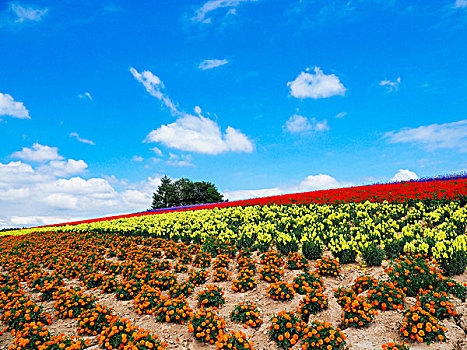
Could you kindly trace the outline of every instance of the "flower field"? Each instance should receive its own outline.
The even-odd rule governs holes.
[[[358,189],[332,190],[319,200],[317,194],[292,197],[238,205],[228,203],[207,209],[174,211],[90,221],[9,232],[0,239],[0,319],[4,328],[0,338],[0,348],[49,350],[54,349],[277,349],[467,349],[467,233],[467,217],[465,179],[382,185],[378,188],[364,187]]]

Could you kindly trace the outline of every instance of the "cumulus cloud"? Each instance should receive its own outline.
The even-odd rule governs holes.
[[[418,179],[418,177],[416,173],[407,169],[399,169],[399,171],[392,177],[391,181],[395,182],[406,181],[416,179]]]
[[[188,154],[189,155],[178,155],[171,153],[170,152],[169,157],[169,158],[167,162],[168,165],[177,166],[194,166],[192,163],[192,156]]]
[[[51,147],[37,143],[34,143],[32,148],[25,147],[20,151],[14,152],[11,156],[12,158],[16,158],[28,161],[41,162],[55,160],[60,160],[64,158],[58,154],[58,147]]]
[[[467,0],[456,0],[456,2],[454,6],[456,8],[467,8]]]
[[[207,15],[212,12],[220,8],[230,8],[228,13],[232,15],[232,9],[235,14],[235,8],[242,3],[255,2],[259,0],[210,0],[203,4],[203,6],[196,11],[195,16],[192,17],[192,21],[199,23],[210,23],[211,19]]]
[[[391,131],[384,134],[382,139],[386,139],[390,143],[408,143],[420,146],[429,151],[433,151],[439,149],[453,149],[462,152],[467,152],[467,120],[462,120],[457,122],[438,124],[434,124],[412,128],[407,127],[397,131]]]
[[[70,132],[70,137],[76,138],[79,142],[92,145],[96,145],[95,144],[93,141],[86,139],[80,137],[78,133],[74,132],[72,132],[71,134]]]
[[[226,191],[224,194],[230,201],[244,199],[255,198],[267,196],[282,195],[282,194],[302,192],[326,189],[349,186],[354,184],[340,182],[331,176],[324,174],[319,174],[317,175],[309,175],[297,185],[288,185],[281,187],[277,187],[253,190],[248,190]]]
[[[65,161],[60,160],[56,160],[52,161],[45,165],[39,167],[39,171],[47,174],[51,174],[58,177],[68,177],[68,176],[80,174],[84,172],[88,166],[83,160],[77,160],[69,159]]]
[[[310,191],[323,189],[336,188],[342,185],[337,180],[329,175],[324,174],[320,174],[316,175],[310,175],[301,182],[298,187],[299,191]]]
[[[306,131],[313,131],[317,132],[329,130],[329,127],[327,123],[327,120],[319,121],[314,118],[308,118],[297,114],[290,117],[286,122],[284,127],[288,132],[293,133],[298,133]]]
[[[30,119],[29,112],[22,102],[15,101],[11,95],[7,94],[0,93],[0,116],[10,116],[15,118],[24,119]]]
[[[90,93],[88,92],[83,93],[85,94],[78,94],[78,98],[83,99],[88,99],[92,101],[93,99]]]
[[[147,142],[158,142],[163,144],[168,147],[186,151],[215,155],[221,153],[230,151],[237,152],[245,152],[250,153],[253,149],[253,145],[246,135],[239,131],[231,127],[227,127],[225,134],[222,133],[218,124],[214,121],[205,117],[186,114],[185,116],[179,118],[173,123],[167,125],[163,125],[159,128],[150,132],[146,139]]]
[[[146,137],[145,142],[156,142],[161,143],[168,147],[180,150],[214,155],[225,152],[245,152],[249,153],[253,151],[253,144],[245,134],[238,130],[228,126],[223,134],[217,122],[203,115],[200,107],[196,106],[193,111],[198,115],[193,115],[179,110],[167,95],[163,94],[161,90],[164,86],[163,82],[156,76],[149,71],[145,71],[141,73],[137,72],[134,68],[129,69],[133,75],[146,89],[148,93],[160,100],[171,110],[172,114],[177,116],[178,118],[175,122],[161,126],[157,129],[151,131]]]
[[[42,225],[76,220],[145,210],[150,206],[152,193],[160,182],[160,178],[150,178],[140,183],[126,185],[124,189],[118,191],[106,180],[102,178],[85,179],[81,177],[57,178],[51,173],[46,176],[42,173],[44,169],[34,169],[30,165],[20,162],[16,164],[0,164],[0,228]],[[17,176],[2,177],[5,169]],[[34,179],[34,182],[25,182],[24,179]]]
[[[199,69],[206,70],[214,68],[225,65],[228,63],[228,60],[224,59],[209,59],[201,62],[198,67]]]
[[[378,84],[386,88],[388,92],[391,92],[395,90],[398,90],[398,87],[401,81],[400,77],[398,77],[395,81],[385,80],[382,81]]]
[[[133,162],[134,161],[141,162],[144,160],[143,157],[136,155],[132,157]]]
[[[9,2],[9,10],[15,17],[15,22],[20,23],[33,22],[37,22],[43,19],[43,17],[47,14],[48,10],[47,8],[41,8],[30,6],[22,5],[17,2]]]
[[[120,214],[144,210],[150,207],[152,193],[160,182],[160,176],[149,177],[145,180],[137,183],[129,183],[123,179],[118,179],[114,176],[103,178],[96,177],[87,179],[82,177],[88,166],[85,161],[65,158],[59,155],[58,148],[38,144],[34,144],[32,148],[24,148],[13,155],[22,160],[0,163],[0,228],[49,224],[88,218]]]
[[[287,83],[291,90],[290,94],[297,98],[314,98],[312,99],[326,98],[337,95],[345,95],[346,88],[344,86],[336,75],[332,74],[327,75],[323,73],[319,67],[314,67],[314,73],[308,73],[309,69],[305,72],[300,73],[294,81]]]

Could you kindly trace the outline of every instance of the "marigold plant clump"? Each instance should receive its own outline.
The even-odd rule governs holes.
[[[389,343],[382,344],[382,350],[410,350],[409,346],[404,342],[400,343],[392,342],[387,342]]]
[[[296,313],[292,311],[288,312],[285,310],[281,310],[278,314],[273,316],[271,320],[271,324],[269,328],[269,338],[275,342],[279,348],[287,350],[292,348],[298,341],[303,335],[303,332],[307,324],[301,320]]]
[[[270,283],[280,281],[284,275],[282,268],[279,268],[273,265],[266,265],[259,270],[260,279]]]
[[[104,305],[96,304],[95,308],[89,309],[84,311],[78,316],[77,321],[77,328],[78,334],[83,335],[95,336],[101,333],[102,330],[110,324],[114,317],[111,309]]]
[[[209,275],[209,272],[205,270],[200,270],[198,271],[194,270],[190,270],[188,280],[196,286],[199,286],[205,283],[206,283],[207,279]]]
[[[111,276],[104,275],[102,283],[100,286],[100,291],[101,289],[102,293],[113,293],[116,291],[118,283],[114,276],[111,275]]]
[[[196,339],[206,343],[214,344],[217,338],[223,334],[224,334],[225,325],[225,321],[214,311],[209,308],[208,309],[204,309],[194,314],[190,321],[189,328],[189,332],[193,332]]]
[[[336,277],[340,275],[341,271],[340,268],[340,264],[338,259],[323,257],[323,258],[317,261],[315,265],[316,271],[319,275],[324,276],[332,276]]]
[[[358,328],[364,327],[374,320],[374,318],[378,313],[373,307],[372,305],[367,302],[365,296],[358,296],[352,299],[349,299],[348,303],[343,307],[343,313],[341,319],[343,325],[347,327],[351,327]]]
[[[162,299],[157,307],[154,312],[155,317],[157,321],[165,322],[170,323],[168,322],[174,323],[183,324],[189,320],[193,313],[192,309],[189,307],[188,303],[184,297],[174,298]]]
[[[287,301],[293,299],[295,294],[294,290],[292,285],[286,282],[278,282],[270,284],[266,291],[268,297],[274,300],[285,301]]]
[[[261,314],[257,306],[253,302],[249,301],[244,301],[246,302],[241,302],[235,306],[230,315],[231,320],[237,322],[243,323],[244,325],[249,326],[253,328],[259,328],[264,321],[260,318]]]
[[[307,259],[301,254],[296,252],[292,252],[290,253],[289,253],[286,259],[286,264],[288,269],[293,270],[307,270],[309,266]]]
[[[341,286],[336,289],[333,289],[334,295],[337,300],[337,303],[342,307],[344,307],[350,300],[354,299],[357,295],[353,289],[344,287]]]
[[[61,318],[76,318],[85,310],[93,308],[95,304],[96,298],[90,295],[85,294],[79,290],[73,289],[61,288],[54,294],[54,298],[55,302],[54,307],[56,310],[55,315]]]
[[[229,267],[230,257],[226,254],[221,254],[217,256],[213,263],[215,268],[227,268]]]
[[[275,267],[281,268],[283,265],[283,259],[281,255],[281,254],[276,251],[272,250],[262,253],[260,263],[264,265],[277,266]]]
[[[215,346],[217,346],[216,350],[224,349],[239,350],[254,350],[253,343],[243,332],[239,332],[231,331],[231,333],[223,334],[219,336]]]
[[[419,294],[417,297],[417,305],[432,315],[440,320],[448,318],[457,315],[457,313],[454,308],[454,305],[445,291],[438,292],[430,290],[420,290]]]
[[[206,268],[210,267],[211,263],[211,255],[208,253],[200,253],[196,255],[192,263],[192,266],[198,268]]]
[[[220,282],[230,280],[231,273],[228,271],[223,267],[218,267],[220,268],[216,268],[213,273],[213,281],[216,282]]]
[[[50,340],[50,334],[47,328],[43,323],[39,322],[32,322],[26,324],[23,328],[14,334],[15,336],[13,343],[9,348],[9,350],[37,350],[39,346],[44,344]]]
[[[110,325],[104,328],[98,338],[98,342],[103,349],[111,350],[116,349],[122,349],[125,345],[129,343],[132,335],[137,329],[128,319],[120,319],[116,318]]]
[[[235,292],[245,292],[254,289],[257,285],[257,280],[249,275],[241,274],[237,275],[237,279],[233,280],[232,285],[231,289]]]
[[[134,302],[135,310],[139,315],[144,314],[152,314],[157,306],[161,301],[161,292],[159,289],[148,286],[143,286],[142,291],[135,297]]]
[[[147,331],[137,329],[131,336],[130,342],[123,346],[123,350],[165,350],[167,346],[166,342],[161,341],[157,335],[151,334]]]
[[[385,271],[395,286],[403,290],[406,295],[410,297],[415,297],[421,289],[427,290],[435,288],[440,285],[442,280],[444,279],[436,265],[429,259],[420,254],[415,255],[410,255],[404,258],[394,260],[394,261]]]
[[[305,271],[293,279],[293,287],[296,292],[302,295],[306,293],[306,288],[320,289],[324,291],[325,287],[322,277],[318,273],[309,271]]]
[[[339,350],[343,349],[346,343],[346,337],[340,328],[336,328],[331,324],[325,321],[314,321],[312,324],[304,329],[304,334],[302,344],[302,350]]]
[[[423,309],[419,306],[415,305],[405,312],[401,327],[399,329],[403,337],[415,341],[421,342],[445,341],[445,333],[447,329],[439,323],[438,319],[434,317],[428,312]]]
[[[115,292],[116,299],[119,300],[124,301],[133,299],[141,292],[142,286],[141,282],[138,282],[134,280],[125,280],[123,281],[117,285]]]
[[[356,294],[359,294],[370,289],[378,284],[378,280],[377,280],[371,276],[366,275],[362,275],[362,276],[357,277],[354,281],[352,288]]]
[[[387,310],[403,310],[406,302],[405,297],[405,293],[400,289],[396,287],[392,282],[384,281],[380,281],[376,286],[368,291],[367,296],[368,300],[371,302],[373,306],[384,311]]]
[[[39,345],[38,350],[63,350],[61,349],[70,350],[81,350],[87,348],[88,346],[85,341],[80,339],[76,339],[76,340],[62,334],[58,336],[52,336],[51,339],[45,342],[41,345]]]
[[[320,311],[328,308],[328,301],[327,296],[323,293],[321,289],[317,289],[307,288],[307,292],[303,298],[300,302],[299,307],[299,311],[304,321],[308,322],[310,314],[316,314]]]
[[[225,303],[224,291],[216,285],[207,285],[205,289],[199,292],[197,299],[198,303],[198,307],[203,308],[208,308],[210,307],[215,309],[216,308],[222,307]]]

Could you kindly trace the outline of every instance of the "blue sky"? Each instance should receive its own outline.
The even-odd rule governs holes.
[[[0,227],[25,226],[143,210],[150,206],[150,197],[162,175],[214,182],[230,199],[429,176],[467,170],[467,1],[298,0],[288,1],[258,0],[126,1],[37,1],[0,2]]]

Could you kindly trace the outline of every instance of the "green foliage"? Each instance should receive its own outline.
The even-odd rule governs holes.
[[[321,241],[317,240],[312,240],[314,241],[304,241],[302,245],[302,252],[306,259],[312,260],[316,260],[321,258],[323,253],[323,244]]]
[[[354,263],[358,254],[358,252],[351,248],[349,249],[343,249],[338,251],[334,251],[332,252],[335,257],[339,259],[340,263],[344,264],[353,263]]]
[[[169,177],[165,176],[161,178],[161,183],[153,194],[153,200],[150,210],[154,209],[167,208],[177,206],[182,206],[196,204],[224,202],[224,198],[217,189],[215,185],[209,182],[202,181],[200,182],[193,182],[189,179],[183,178],[173,181]]]
[[[362,256],[367,266],[381,266],[385,254],[383,250],[374,244],[370,244],[370,245],[362,250]]]
[[[436,259],[440,266],[443,271],[443,275],[448,276],[460,275],[466,271],[467,265],[467,252],[463,251],[454,251],[451,257],[447,258],[438,258]]]

